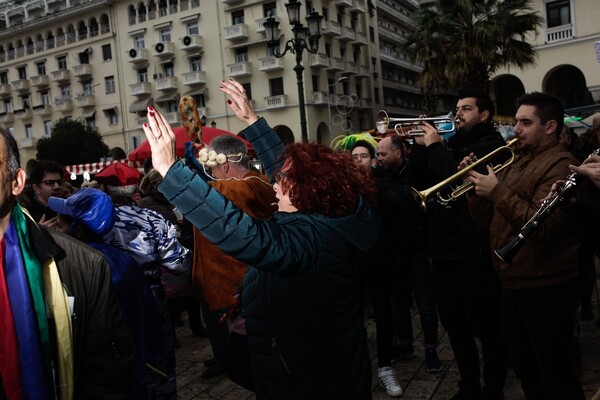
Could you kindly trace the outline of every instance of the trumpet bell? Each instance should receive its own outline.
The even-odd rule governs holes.
[[[379,133],[384,134],[389,130],[390,124],[394,124],[393,129],[400,136],[423,136],[423,131],[417,126],[427,123],[433,125],[440,135],[446,134],[455,131],[455,123],[458,121],[448,117],[437,117],[431,118],[427,117],[411,118],[390,118],[385,110],[381,110],[377,113],[376,122],[376,128]]]

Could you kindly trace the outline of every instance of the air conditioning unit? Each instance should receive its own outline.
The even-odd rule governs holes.
[[[89,47],[85,49],[84,52],[85,53],[89,55],[90,53],[91,55],[93,51],[92,47]]]
[[[163,43],[158,43],[157,45],[156,43],[155,49],[157,53],[161,53],[163,52],[165,47]]]
[[[131,58],[135,58],[137,55],[137,50],[134,48],[133,48],[129,50],[129,55]]]
[[[193,39],[189,36],[185,36],[182,41],[185,46],[189,46],[191,44],[192,40]]]
[[[155,80],[163,78],[163,74],[161,73],[156,73],[158,74],[153,74],[153,79]]]

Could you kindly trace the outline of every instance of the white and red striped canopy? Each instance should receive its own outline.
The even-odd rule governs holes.
[[[141,166],[139,162],[127,159],[120,160],[113,160],[101,162],[90,163],[65,166],[65,170],[67,171],[69,175],[73,174],[77,175],[81,175],[87,172],[91,175],[95,174],[107,166],[113,163],[120,162],[135,168],[139,168]]]

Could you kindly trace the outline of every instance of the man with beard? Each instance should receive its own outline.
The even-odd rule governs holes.
[[[448,334],[460,375],[459,389],[452,400],[475,399],[504,399],[503,390],[506,377],[506,351],[498,320],[498,308],[500,289],[498,278],[493,270],[487,230],[478,228],[469,213],[467,202],[464,196],[444,206],[432,200],[429,204],[428,251],[432,262],[434,294],[441,322]],[[481,158],[501,146],[505,145],[505,141],[492,124],[494,107],[489,96],[467,91],[460,93],[456,107],[457,133],[449,138],[446,146],[434,127],[427,124],[421,125],[425,135],[416,138],[417,143],[424,146],[414,146],[412,160],[425,156],[429,178],[435,183],[440,182],[455,174],[462,159],[472,153]],[[483,391],[480,381],[480,357],[475,338],[480,339],[483,356]]]

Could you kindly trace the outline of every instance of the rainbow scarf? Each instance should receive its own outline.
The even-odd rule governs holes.
[[[5,246],[3,253],[4,275],[2,284],[6,289],[10,303],[13,322],[18,344],[17,351],[20,368],[20,388],[25,398],[45,400],[56,397],[51,359],[50,339],[46,308],[47,299],[50,314],[54,317],[56,329],[60,395],[62,400],[72,400],[73,384],[72,357],[72,337],[69,301],[58,274],[57,266],[52,258],[42,264],[34,252],[31,242],[29,229],[23,209],[17,205],[13,209],[9,226],[4,236]]]

